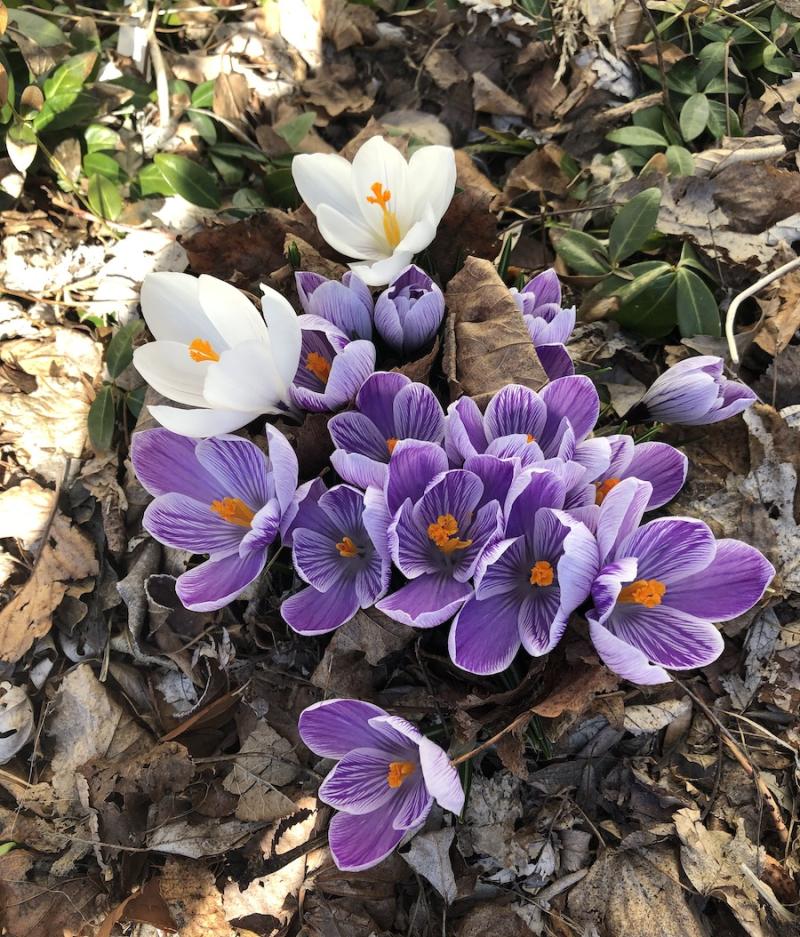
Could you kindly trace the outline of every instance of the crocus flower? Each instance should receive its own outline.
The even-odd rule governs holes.
[[[416,503],[406,499],[388,529],[389,545],[394,563],[410,581],[377,603],[377,607],[391,618],[415,627],[431,628],[449,619],[471,594],[470,580],[485,549],[502,531],[502,511],[497,501],[483,502],[484,484],[475,473],[464,470],[449,470],[432,482]]]
[[[761,598],[775,571],[770,563],[752,546],[730,538],[716,541],[708,526],[699,520],[679,517],[660,518],[637,527],[650,496],[650,484],[627,478],[609,493],[600,508],[596,533],[602,565],[590,591],[594,607],[587,615],[592,640],[604,664],[621,676],[641,685],[669,682],[667,669],[682,670],[704,666],[717,659],[725,643],[713,622],[725,621],[745,613]]]
[[[262,316],[237,288],[206,274],[198,278],[182,273],[160,272],[147,275],[141,289],[142,314],[156,341],[135,349],[133,361],[138,371],[159,394],[193,409],[158,406],[149,408],[154,418],[173,432],[199,438],[236,430],[262,414],[279,412],[289,407],[289,386],[297,369],[301,343],[299,319],[286,299],[274,290],[262,286]]]
[[[299,299],[305,313],[321,317],[335,326],[350,339],[372,339],[373,300],[368,286],[349,270],[343,276],[341,281],[333,280],[312,272],[297,272],[295,276]]]
[[[445,309],[444,297],[440,289],[428,275],[417,266],[411,265],[393,278],[388,288],[378,297],[375,306],[375,327],[383,339],[396,351],[405,355],[417,350],[432,340],[442,321]]]
[[[465,797],[458,773],[443,750],[420,733],[412,724],[369,703],[347,699],[331,699],[310,706],[301,713],[298,726],[300,735],[306,745],[318,755],[338,761],[317,792],[320,799],[339,811],[330,822],[328,834],[331,853],[338,868],[347,871],[359,871],[375,865],[388,856],[402,841],[422,826],[434,802],[456,814],[461,814]]]
[[[475,576],[476,592],[460,609],[450,629],[449,646],[451,658],[461,669],[480,674],[498,673],[510,665],[522,645],[533,657],[549,653],[563,635],[570,615],[587,597],[597,571],[598,551],[595,539],[587,528],[562,510],[566,493],[564,482],[548,470],[534,470],[519,477],[509,495],[511,503],[506,509],[506,539],[486,552],[479,562]]]
[[[292,164],[293,178],[300,195],[316,217],[320,232],[328,244],[345,256],[357,260],[349,265],[369,286],[385,285],[410,262],[414,254],[425,249],[435,237],[436,229],[454,194],[456,171],[453,149],[443,146],[425,146],[418,149],[407,162],[397,149],[377,135],[362,145],[351,163],[336,154],[301,154],[294,157]]]
[[[291,401],[299,408],[315,412],[322,412],[338,410],[352,402],[361,386],[374,369],[376,352],[373,343],[367,340],[350,341],[344,333],[325,319],[311,315],[299,316],[302,333],[302,344],[299,364],[291,386]]]
[[[440,403],[430,388],[396,372],[376,372],[366,379],[356,397],[357,410],[338,414],[329,421],[328,428],[336,448],[330,460],[340,476],[352,484],[365,489],[371,485],[381,489],[385,481],[387,465],[399,440],[409,438],[439,443],[443,442],[445,417]]]
[[[514,287],[510,291],[522,314],[542,365],[551,380],[574,373],[574,366],[565,345],[575,326],[576,318],[575,307],[561,308],[561,284],[554,270],[548,269],[530,280],[520,292]]]
[[[651,483],[652,491],[646,510],[651,510],[663,506],[677,494],[686,479],[688,461],[685,455],[668,444],[656,442],[646,442],[635,445],[632,437],[624,434],[605,437],[611,447],[611,461],[608,467],[594,482],[596,504],[601,504],[610,491],[625,478],[632,477]]]
[[[364,523],[364,494],[346,485],[336,486],[327,491],[318,483],[310,487],[292,522],[291,538],[294,568],[308,586],[282,603],[281,612],[287,623],[298,633],[308,635],[321,634],[334,630],[354,616],[358,609],[370,607],[387,590],[390,571],[389,553],[384,543],[382,551],[375,548]]]
[[[641,402],[652,419],[667,423],[687,425],[703,425],[718,422],[747,409],[757,398],[756,394],[742,382],[729,380],[723,375],[724,361],[716,356],[697,356],[680,362],[659,376],[644,395]]]
[[[209,559],[178,577],[176,591],[183,605],[193,611],[217,610],[230,602],[263,571],[268,549],[283,526],[292,505],[298,478],[298,464],[293,449],[279,431],[267,424],[269,458],[251,441],[235,436],[223,436],[197,441],[160,428],[136,433],[132,439],[131,456],[136,476],[148,492],[155,496],[145,511],[143,526],[160,543],[189,552],[210,554]]]

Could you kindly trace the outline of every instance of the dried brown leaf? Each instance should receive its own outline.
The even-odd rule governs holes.
[[[412,841],[408,853],[400,853],[413,870],[428,880],[436,889],[448,905],[453,903],[457,896],[457,887],[449,853],[456,831],[451,827],[417,835]]]
[[[473,98],[475,110],[499,116],[514,116],[525,117],[526,109],[521,103],[501,89],[482,72],[478,72],[473,75]]]

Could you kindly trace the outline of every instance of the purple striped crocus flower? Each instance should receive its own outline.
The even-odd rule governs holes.
[[[302,340],[299,366],[290,389],[292,403],[299,408],[314,412],[328,412],[338,410],[352,402],[363,383],[374,370],[376,353],[375,348],[371,341],[363,340],[352,341],[341,331],[325,319],[312,315],[298,316]]]
[[[389,582],[390,562],[386,543],[380,544],[380,549],[373,543],[364,521],[364,494],[346,485],[338,485],[326,491],[322,483],[317,480],[301,488],[302,499],[285,538],[291,538],[294,568],[308,586],[284,601],[281,606],[281,615],[293,630],[304,635],[322,634],[335,630],[355,615],[359,608],[367,608],[385,593]]]
[[[520,290],[511,287],[510,292],[522,314],[527,328],[543,368],[551,380],[573,374],[574,365],[565,345],[576,324],[576,308],[561,308],[561,286],[557,275],[553,269],[548,269],[533,278]]]
[[[374,314],[376,330],[390,347],[401,354],[406,355],[421,348],[433,339],[444,317],[445,303],[443,294],[431,277],[418,267],[412,264],[399,273],[376,301]]]
[[[358,871],[372,867],[387,857],[403,840],[421,828],[434,802],[458,815],[463,809],[465,796],[458,773],[445,752],[410,723],[369,703],[350,699],[332,699],[312,705],[302,712],[298,726],[301,737],[308,748],[322,757],[338,761],[322,783],[318,793],[319,799],[338,810],[331,821],[328,834],[331,853],[338,868],[345,871]]]
[[[621,676],[641,685],[669,682],[668,669],[681,670],[705,666],[715,660],[723,650],[723,639],[713,622],[727,621],[748,611],[763,595],[775,572],[771,564],[754,547],[733,539],[716,540],[707,525],[699,520],[679,517],[660,518],[638,526],[651,496],[651,484],[628,478],[608,493],[598,511],[596,534],[602,564],[591,590],[593,607],[587,615],[592,640],[604,664]]]
[[[461,607],[451,627],[448,644],[451,657],[461,669],[480,674],[499,673],[510,665],[522,645],[530,655],[540,656],[551,651],[565,631],[570,615],[587,597],[598,568],[598,550],[594,537],[587,527],[562,510],[567,487],[557,475],[546,470],[533,470],[518,476],[509,494],[510,505],[506,507],[506,539],[488,549],[478,563],[475,578],[475,594]]]
[[[657,378],[642,398],[640,406],[644,406],[652,419],[667,423],[686,425],[703,425],[718,422],[745,410],[757,400],[757,396],[749,387],[738,381],[729,380],[723,375],[724,363],[721,358],[713,356],[697,356],[680,362],[670,368]]]
[[[351,271],[347,271],[339,282],[315,273],[302,271],[295,274],[296,284],[301,305],[305,313],[323,318],[336,327],[350,339],[372,339],[373,300],[369,287]]]
[[[396,372],[376,372],[365,380],[356,397],[356,410],[338,414],[329,421],[328,429],[337,448],[331,456],[331,462],[338,473],[345,481],[364,489],[370,486],[381,488],[385,482],[387,467],[398,441],[405,439],[417,439],[440,444],[444,438],[445,415],[438,400],[428,386],[410,381],[406,376]]]
[[[496,500],[484,502],[485,486],[477,474],[466,470],[450,470],[437,477],[415,503],[408,497],[394,516],[388,530],[389,545],[394,563],[409,582],[377,603],[377,607],[391,618],[417,628],[434,628],[451,617],[473,591],[469,582],[486,547],[501,534],[503,518],[500,506]]]
[[[646,510],[653,510],[669,502],[681,490],[686,478],[688,461],[685,455],[667,443],[647,442],[636,444],[630,435],[612,435],[605,438],[611,446],[611,460],[607,468],[594,480],[595,503],[600,505],[611,490],[623,480],[630,477],[649,482],[653,489]]]
[[[212,437],[200,441],[172,433],[162,428],[133,434],[131,456],[136,475],[147,491],[155,497],[144,513],[143,526],[160,543],[193,553],[209,553],[209,559],[178,577],[175,591],[186,608],[197,611],[220,609],[238,596],[261,572],[266,562],[267,550],[289,519],[298,478],[298,462],[290,445],[278,430],[267,424],[269,458],[252,442],[237,436]]]

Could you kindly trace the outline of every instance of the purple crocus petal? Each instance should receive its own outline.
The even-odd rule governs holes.
[[[644,395],[641,402],[647,409],[652,418],[666,423],[689,424],[702,424],[717,400],[718,386],[714,378],[702,371],[697,371],[690,373],[675,373],[676,368],[671,368],[659,377]]]
[[[316,273],[308,271],[297,271],[295,274],[295,281],[298,293],[298,297],[304,312],[308,314],[313,314],[311,303],[312,298],[314,291],[324,283],[329,282],[326,277]]]
[[[547,419],[547,409],[542,398],[532,390],[522,385],[509,384],[496,393],[490,401],[484,415],[484,425],[489,439],[516,434],[529,435],[538,442],[544,429]]]
[[[392,559],[400,571],[408,578],[412,578],[439,571],[440,567],[437,562],[436,548],[428,536],[425,527],[415,521],[412,503],[409,499],[402,506],[388,530],[388,540]]]
[[[289,389],[290,400],[293,406],[298,409],[314,413],[329,412],[330,408],[326,399],[324,392],[293,384]]]
[[[560,281],[554,269],[550,268],[532,278],[522,289],[522,294],[533,294],[537,306],[549,303],[561,304],[561,286]]]
[[[408,354],[421,348],[430,342],[436,334],[443,320],[445,308],[444,298],[441,292],[437,289],[419,298],[407,314],[404,324],[403,353]],[[376,307],[376,323],[377,321],[377,305]]]
[[[549,652],[561,637],[566,627],[566,618],[560,615],[560,593],[558,587],[542,587],[531,591],[518,606],[518,626],[520,639],[525,650],[532,656],[541,656]]]
[[[492,440],[486,448],[486,454],[502,459],[517,459],[522,468],[526,468],[536,466],[544,460],[544,455],[538,444],[523,434],[513,434],[508,436],[500,437]]]
[[[466,538],[472,541],[471,545],[464,550],[458,551],[455,563],[452,568],[452,574],[457,580],[465,582],[473,576],[483,552],[487,545],[501,536],[503,527],[503,517],[499,502],[492,501],[478,508],[471,523],[463,529]]]
[[[330,322],[351,339],[370,339],[372,335],[371,294],[368,306],[360,295],[343,283],[330,280],[319,285],[315,290],[309,307],[304,307],[305,311],[320,316]],[[360,279],[356,278],[357,282],[361,283]]]
[[[265,504],[269,498],[267,462],[266,457],[255,444],[241,437],[228,435],[204,439],[198,443],[195,452],[197,459],[210,474],[219,479],[228,496],[239,498],[253,510],[257,510]]]
[[[739,381],[724,381],[721,388],[718,408],[713,410],[710,417],[700,422],[705,423],[713,423],[718,422],[743,411],[753,404],[759,397],[748,387]]]
[[[143,518],[143,527],[157,540],[165,545],[195,553],[223,554],[238,551],[239,545],[245,533],[245,528],[225,520],[209,506],[183,494],[171,493],[159,496],[148,505]]]
[[[138,480],[150,494],[156,496],[171,493],[183,494],[208,504],[227,495],[221,484],[198,462],[195,453],[198,440],[175,434],[161,427],[132,434],[131,459]]]
[[[467,457],[484,452],[488,443],[484,429],[483,417],[476,403],[471,397],[463,396],[449,406],[446,421],[445,449],[453,466],[459,467]]]
[[[535,350],[549,380],[553,381],[563,377],[574,375],[574,364],[570,355],[563,343],[554,342],[534,344]]]
[[[243,556],[248,552],[255,550],[266,550],[274,541],[278,535],[282,513],[277,500],[272,499],[256,513],[251,523],[250,529],[246,532],[239,545],[239,553]]]
[[[583,466],[586,470],[583,480],[588,481],[593,481],[607,472],[612,456],[611,447],[607,439],[601,437],[587,439],[575,445],[571,461]]]
[[[480,478],[484,486],[483,494],[479,503],[480,506],[491,501],[497,501],[499,505],[504,502],[510,486],[515,475],[516,469],[514,463],[486,454],[481,454],[467,458],[463,467]]]
[[[651,483],[653,489],[648,505],[648,511],[662,506],[671,500],[682,487],[685,481],[688,467],[688,461],[685,455],[670,445],[658,442],[645,442],[634,446],[632,456],[626,470],[625,474]]]
[[[355,534],[361,526],[361,518],[363,510],[363,496],[362,492],[346,485],[337,485],[321,495],[318,504],[328,517],[333,529],[343,534]]]
[[[531,469],[517,476],[509,489],[505,505],[506,523],[505,535],[512,538],[523,535],[529,531],[531,520],[541,508],[563,508],[565,493],[565,484],[554,472],[541,469]]]
[[[389,563],[391,559],[388,540],[388,533],[392,520],[392,516],[388,509],[384,492],[376,487],[368,487],[364,494],[364,510],[362,516],[362,522],[378,554],[384,562]]]
[[[377,461],[388,462],[389,458],[389,452],[386,438],[382,436],[374,422],[362,413],[355,411],[351,411],[334,415],[328,422],[328,429],[336,447],[350,453],[359,453]]]
[[[289,509],[284,515],[281,522],[281,534],[284,546],[291,546],[294,530],[301,527],[306,527],[319,530],[328,530],[332,537],[335,533],[330,526],[327,516],[319,507],[319,499],[327,489],[321,478],[316,478],[298,487]]]
[[[608,619],[615,606],[624,582],[633,582],[637,577],[637,560],[631,556],[603,565],[591,587],[591,595],[597,620],[602,624]]]
[[[389,765],[392,760],[392,755],[384,750],[373,748],[357,748],[347,753],[329,773],[320,786],[318,792],[319,799],[330,806],[354,815],[367,814],[384,807],[393,797],[395,792],[388,784]]]
[[[389,512],[393,515],[408,498],[415,502],[421,498],[429,484],[434,478],[448,469],[448,459],[442,448],[434,443],[406,439],[398,442],[393,451],[386,478],[386,501]]]
[[[281,615],[294,632],[304,635],[319,635],[335,630],[353,617],[360,607],[354,583],[340,578],[324,593],[319,591],[312,586],[307,587],[284,601],[281,606]]]
[[[395,399],[402,389],[411,383],[410,379],[398,372],[376,372],[365,381],[358,393],[356,400],[357,408],[370,419],[376,426],[383,439],[398,438],[395,426],[394,407]]]
[[[555,516],[559,523],[568,529],[562,543],[563,552],[557,564],[557,574],[561,595],[561,609],[568,615],[580,606],[590,594],[591,588],[599,567],[599,554],[596,540],[585,526],[564,512],[558,511],[549,511]]]
[[[329,845],[333,859],[338,868],[343,871],[362,871],[376,865],[392,853],[408,832],[403,829],[397,830],[391,825],[395,815],[385,810],[379,810],[369,814],[357,815],[338,813],[332,818],[328,832]]]
[[[775,574],[774,568],[759,551],[747,544],[733,539],[724,539],[716,542],[716,554],[710,564],[702,570],[670,584],[664,599],[669,606],[690,615],[710,621],[725,621],[743,614],[758,602]]]
[[[330,459],[333,467],[343,480],[361,489],[365,489],[371,486],[382,488],[386,480],[387,468],[386,463],[376,461],[367,456],[356,453],[349,453],[342,449],[336,449],[331,455]]]
[[[299,528],[294,531],[293,540],[293,560],[295,569],[303,580],[323,593],[328,591],[342,576],[345,561],[336,548],[334,538],[309,528]]]
[[[284,435],[270,424],[266,424],[265,431],[268,442],[269,456],[269,462],[274,490],[274,495],[277,500],[282,512],[288,511],[293,501],[297,487],[298,479],[298,462],[294,451]]]
[[[458,582],[448,575],[426,574],[408,583],[395,592],[380,600],[376,605],[379,610],[395,620],[417,628],[430,628],[435,627],[450,619],[472,592],[471,587],[465,583]]]
[[[716,550],[714,537],[707,525],[700,520],[685,518],[659,518],[642,526],[622,542],[617,549],[617,556],[636,556],[638,563],[638,577],[644,579],[657,579],[667,583],[668,587],[678,580],[699,572],[707,567],[714,558]]]
[[[387,735],[368,721],[374,717],[386,716],[385,711],[370,703],[349,699],[331,699],[308,706],[301,714],[298,723],[298,730],[305,745],[320,757],[335,759],[340,759],[355,748],[374,748],[385,749]]]
[[[394,351],[403,352],[404,334],[403,327],[397,306],[388,297],[388,289],[378,297],[375,306],[374,315],[375,329],[383,339]]]
[[[394,436],[399,439],[412,438],[441,444],[444,438],[445,415],[438,400],[429,387],[419,383],[411,383],[402,388],[395,398],[393,411],[395,430]]]
[[[501,540],[491,544],[481,558],[476,573],[476,596],[482,600],[516,590],[521,582],[529,577],[529,545],[526,537],[519,537],[512,539]]]
[[[428,791],[421,773],[418,769],[406,780],[397,791],[392,806],[394,810],[393,825],[395,829],[406,831],[416,829],[423,824],[429,813],[433,803],[433,798]]]
[[[604,562],[611,553],[615,545],[626,538],[638,527],[652,493],[652,487],[649,483],[629,478],[621,482],[606,495],[598,513],[595,527],[599,551],[600,561]]]
[[[456,615],[450,630],[448,644],[450,657],[457,666],[471,673],[486,675],[500,673],[510,666],[521,646],[518,626],[519,598],[513,592],[505,592],[485,599],[469,598]]]
[[[361,608],[367,608],[385,594],[388,589],[391,573],[391,567],[389,559],[383,559],[376,550],[372,555],[361,567],[355,575],[355,590]]]
[[[606,437],[611,451],[611,458],[605,474],[610,478],[622,478],[634,473],[628,473],[628,468],[633,457],[635,445],[632,437],[625,434],[615,434]]]
[[[457,521],[459,531],[464,531],[469,524],[472,515],[483,494],[483,484],[477,476],[464,470],[459,469],[448,471],[431,485],[415,506],[413,514],[414,522],[423,529],[427,529],[428,525],[436,522],[439,516],[452,515]]]
[[[618,638],[610,631],[591,617],[587,616],[590,638],[602,661],[612,672],[634,683],[641,685],[654,685],[672,681],[669,675],[663,668],[650,664],[644,654],[635,648]]]
[[[562,419],[567,418],[573,430],[577,441],[585,439],[595,426],[599,413],[599,399],[596,388],[589,378],[581,375],[562,377],[546,385],[541,392],[541,399],[546,406],[547,420],[543,433],[543,447],[547,452],[546,441],[556,438]]]
[[[176,592],[183,605],[191,611],[212,611],[223,607],[232,601],[252,582],[259,576],[266,562],[266,552],[253,551],[244,556],[234,554],[219,559],[207,561],[179,576],[176,582]]]
[[[416,755],[419,744],[423,737],[421,732],[409,721],[399,716],[391,714],[385,714],[381,716],[377,716],[370,720],[371,724],[380,727],[382,731],[395,740],[396,744],[408,746],[407,753],[410,760],[412,754]]]
[[[368,376],[374,372],[376,351],[371,341],[357,340],[349,343],[333,360],[329,377],[325,388],[324,397],[327,408],[332,411],[339,409],[351,402]]]
[[[427,789],[440,806],[458,815],[463,811],[465,796],[458,770],[452,764],[447,754],[444,750],[429,739],[423,737],[419,744],[419,752],[421,768]]]
[[[617,637],[641,651],[647,659],[666,668],[682,670],[705,666],[718,658],[724,648],[724,642],[718,630],[709,622],[698,619],[663,604],[650,608],[633,603],[618,603],[605,625]]]

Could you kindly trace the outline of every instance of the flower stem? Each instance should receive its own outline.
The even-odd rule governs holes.
[[[532,707],[519,715],[509,724],[490,738],[472,750],[452,760],[451,765],[457,766],[469,760],[489,748],[506,735],[513,731],[532,717],[535,713]]]

